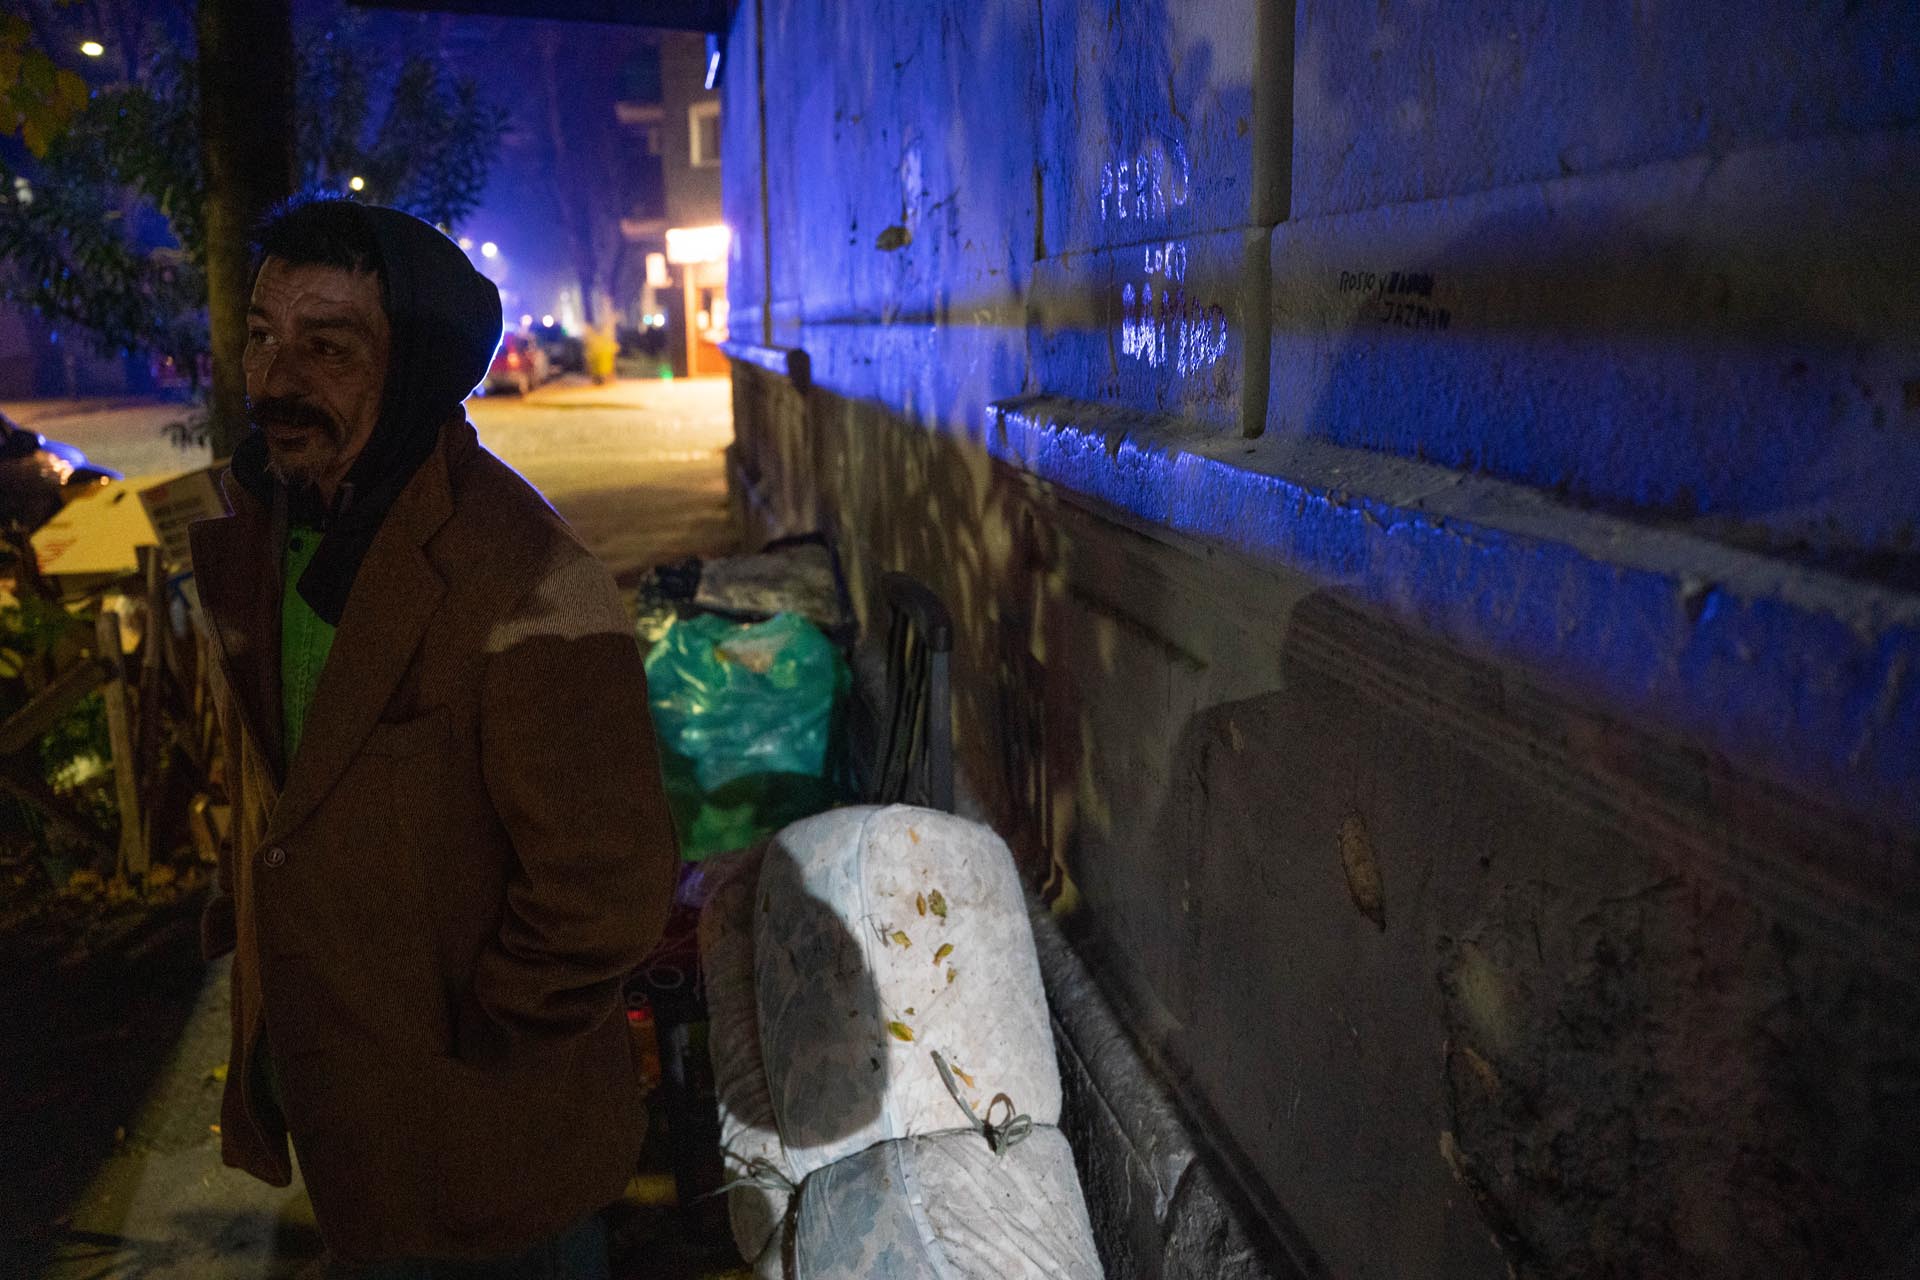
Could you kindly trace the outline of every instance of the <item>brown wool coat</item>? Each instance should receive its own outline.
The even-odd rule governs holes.
[[[233,948],[231,1061],[221,1111],[224,1160],[279,1186],[290,1181],[289,1132],[326,1242],[343,1260],[494,1256],[514,1252],[617,1197],[634,1169],[645,1126],[625,1019],[617,1012],[619,983],[658,939],[668,907],[677,854],[652,740],[640,654],[611,578],[530,486],[478,444],[472,426],[456,418],[388,514],[356,577],[294,761],[280,762],[279,541],[272,512],[228,478],[231,516],[192,527],[195,579],[213,637],[235,830],[204,925],[209,957]],[[264,1034],[273,1051],[286,1117],[261,1093],[255,1069]]]

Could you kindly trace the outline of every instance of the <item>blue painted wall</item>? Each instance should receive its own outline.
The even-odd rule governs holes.
[[[1920,7],[1896,0],[1707,4],[1449,0],[936,0],[908,6],[746,0],[728,40],[726,170],[735,335],[808,352],[815,390],[778,396],[742,368],[739,464],[770,531],[823,519],[842,537],[857,590],[891,567],[928,577],[959,617],[956,724],[982,811],[1034,844],[1119,957],[1107,977],[1161,1047],[1276,1232],[1338,1275],[1604,1274],[1604,1231],[1647,1240],[1658,1265],[1726,1275],[1763,1254],[1790,1272],[1812,1239],[1879,1240],[1847,1214],[1867,1203],[1904,1222],[1920,1166],[1873,1183],[1870,1134],[1920,1116],[1920,1101],[1883,1075],[1920,927],[1920,221]],[[1377,927],[1345,894],[1361,846],[1376,850],[1390,903]],[[1588,1164],[1566,1169],[1519,1118],[1562,1106]],[[1617,958],[1642,994],[1609,1007],[1590,1042],[1567,1042]],[[1053,798],[1039,808],[1003,762],[1039,749]],[[1824,1009],[1849,985],[1872,996],[1776,1035],[1767,1009]],[[1823,1117],[1844,1116],[1819,1168],[1797,1162]],[[1590,1177],[1610,1187],[1583,1212],[1552,1191]],[[1736,1199],[1775,1205],[1745,1235],[1727,1226]],[[1647,1093],[1680,1101],[1624,1138]],[[1615,1156],[1667,1172],[1614,1187]]]

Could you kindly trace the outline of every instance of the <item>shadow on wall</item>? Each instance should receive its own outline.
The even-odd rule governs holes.
[[[1920,1162],[1893,1144],[1920,1120],[1920,1060],[1898,1032],[1914,1023],[1911,850],[1743,776],[1694,747],[1734,711],[1708,701],[1658,711],[1678,742],[1661,742],[1342,602],[1344,587],[1308,596],[1259,652],[1239,650],[1177,614],[1192,605],[1135,590],[1130,617],[1090,618],[1084,578],[1122,560],[1085,556],[1075,538],[1143,541],[1123,521],[1065,523],[1049,486],[989,458],[977,439],[983,405],[1022,391],[1115,396],[1125,362],[1120,283],[1064,273],[1055,311],[1088,360],[1015,360],[992,332],[968,346],[951,316],[1006,314],[1005,297],[957,298],[943,247],[969,224],[950,206],[889,258],[860,227],[858,295],[794,336],[832,383],[757,432],[754,466],[780,517],[839,530],[862,616],[876,618],[879,574],[904,569],[940,591],[955,618],[955,746],[986,818],[1006,834],[1029,881],[1078,879],[1095,922],[1140,969],[1106,978],[1173,1017],[1169,1051],[1242,1179],[1344,1268],[1456,1275],[1887,1274],[1920,1233]],[[1912,587],[1915,467],[1912,318],[1886,293],[1884,263],[1912,261],[1909,184],[1863,193],[1858,175],[1896,171],[1868,137],[1795,170],[1793,148],[1756,150],[1283,225],[1277,236],[1271,430],[1491,474],[1704,536]],[[1042,74],[1069,125],[1035,177],[1034,258],[1055,260],[1105,235],[1089,212],[1105,148],[1147,142],[1166,105],[1128,97],[1120,75],[1074,96],[1096,6],[1049,6]],[[1172,65],[1165,4],[1115,9],[1155,90],[1207,72],[1213,49]],[[1610,599],[1521,602],[1538,619],[1513,663],[1545,683],[1567,659],[1560,610],[1604,619]],[[1335,578],[1344,568],[1318,563],[1306,584],[1269,564],[1227,574],[1237,590],[1202,599],[1209,624]],[[1396,605],[1473,585],[1385,583]],[[1182,210],[1155,237],[1231,225]],[[1490,582],[1524,568],[1494,546],[1481,558]],[[1625,673],[1591,700],[1624,713]],[[1239,695],[1278,666],[1271,692]]]
[[[1172,787],[1148,838],[1196,908],[1170,915],[1185,973],[1129,976],[1182,1014],[1166,1053],[1230,1135],[1265,1134],[1235,1161],[1346,1268],[1413,1275],[1447,1258],[1446,1276],[1515,1276],[1894,1277],[1920,1245],[1920,1063],[1909,1030],[1920,1016],[1910,923],[1920,890],[1895,842],[1725,771],[1694,753],[1575,708],[1319,592],[1296,606],[1284,643],[1283,689],[1195,714],[1172,745]],[[1888,867],[1882,880],[1808,877],[1807,868]],[[1222,955],[1267,998],[1219,980]],[[1466,1190],[1478,1215],[1442,1209]],[[1367,1185],[1363,1204],[1337,1191]],[[1383,1220],[1364,1205],[1400,1207]]]
[[[1737,1274],[1886,1275],[1920,1238],[1920,1162],[1895,1143],[1920,1120],[1920,1061],[1899,1034],[1920,1013],[1902,949],[1919,897],[1889,839],[1733,773],[1724,761],[1550,699],[1521,680],[1317,593],[1296,608],[1283,641],[1281,691],[1213,707],[1187,720],[1165,763],[1170,791],[1148,795],[1164,744],[1096,736],[1085,705],[1157,698],[1158,690],[1101,686],[1102,646],[1161,644],[1163,662],[1202,672],[1212,654],[1182,654],[1172,602],[1146,600],[1129,634],[1101,636],[1068,586],[1069,533],[1048,487],[964,440],[920,428],[882,405],[818,390],[768,436],[780,452],[762,463],[815,479],[822,521],[845,531],[850,579],[870,618],[880,571],[904,568],[945,594],[956,620],[956,740],[987,817],[1009,835],[1027,879],[1062,881],[1069,860],[1097,908],[1125,893],[1122,925],[1174,965],[1113,980],[1170,1008],[1189,1033],[1170,1047],[1231,1159],[1318,1243],[1339,1241],[1407,1270],[1455,1258],[1453,1274]],[[1165,882],[1117,884],[1097,840],[1155,851]],[[1381,1203],[1422,1206],[1386,1225],[1327,1199],[1330,1185],[1373,1186]],[[1452,383],[1416,361],[1399,394],[1445,406]],[[1084,804],[1158,816],[1089,838]],[[1772,359],[1767,332],[1735,344],[1740,362]],[[1360,315],[1338,333],[1355,348],[1378,347]],[[1101,538],[1137,537],[1110,523]]]
[[[1795,1273],[1876,1276],[1919,1227],[1920,1163],[1893,1143],[1920,1121],[1920,1062],[1898,1034],[1918,1014],[1900,945],[1920,897],[1888,839],[1733,773],[1723,761],[1563,704],[1510,675],[1317,592],[1295,607],[1284,634],[1278,691],[1213,706],[1186,719],[1170,747],[1104,734],[1127,714],[1090,721],[1086,709],[1160,698],[1158,689],[1111,687],[1109,646],[1159,645],[1161,662],[1182,663],[1175,602],[1135,593],[1130,631],[1105,633],[1069,586],[1065,540],[1081,535],[1043,484],[952,437],[909,427],[882,407],[813,391],[804,418],[779,425],[780,464],[819,476],[822,506],[848,533],[852,584],[869,600],[883,569],[906,568],[946,593],[956,621],[956,740],[988,817],[1012,836],[1026,878],[1062,880],[1069,860],[1104,928],[1171,963],[1107,979],[1172,1011],[1187,1030],[1166,1046],[1217,1143],[1271,1216],[1325,1247],[1339,1240],[1403,1270],[1454,1258],[1454,1274],[1740,1274],[1785,1259]],[[1383,1203],[1422,1207],[1383,1223],[1329,1198],[1329,1188],[1362,1183]],[[1150,851],[1160,882],[1119,881],[1105,843]],[[1205,655],[1187,655],[1182,698],[1214,688]],[[1101,538],[1147,541],[1109,524]],[[1144,772],[1128,762],[1164,750]]]
[[[848,583],[869,634],[885,609],[879,593],[882,574],[897,569],[927,581],[945,599],[956,629],[953,682],[956,759],[988,821],[1007,840],[1025,881],[1041,885],[1060,874],[1051,863],[1057,816],[1050,807],[1059,769],[1078,770],[1078,747],[1063,738],[1067,707],[1049,706],[1048,657],[1033,644],[1038,616],[1065,598],[1058,563],[1058,533],[1038,507],[1039,481],[989,459],[982,449],[941,433],[908,428],[882,407],[816,389],[808,394],[804,419],[790,418],[767,433],[777,454],[762,456],[761,480],[773,494],[804,487],[772,472],[788,466],[819,479],[816,502],[795,515],[771,513],[780,526],[808,515],[841,532]],[[1070,796],[1075,774],[1063,780]]]
[[[1280,228],[1275,240],[1274,339],[1269,429],[1500,476],[1601,509],[1907,590],[1920,586],[1920,500],[1906,480],[1920,465],[1920,335],[1905,300],[1886,284],[1920,272],[1920,252],[1906,228],[1918,189],[1907,178],[1914,146],[1882,137],[1680,160],[1629,173],[1578,178]]]

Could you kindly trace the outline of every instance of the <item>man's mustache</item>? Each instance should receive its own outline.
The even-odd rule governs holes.
[[[265,429],[270,427],[307,428],[316,430],[331,438],[337,438],[343,434],[338,428],[333,417],[320,407],[309,401],[296,397],[280,396],[249,403],[249,419],[256,428]]]

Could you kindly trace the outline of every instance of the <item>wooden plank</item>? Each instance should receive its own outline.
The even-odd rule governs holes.
[[[190,805],[188,819],[189,834],[198,859],[206,865],[217,865],[220,843],[210,798],[204,791],[194,797]]]
[[[113,663],[113,676],[103,688],[113,760],[116,801],[121,821],[117,874],[144,874],[146,867],[138,795],[137,763],[132,728],[129,690],[122,673],[124,668],[118,614],[104,608],[98,617],[96,634],[100,658]]]
[[[145,590],[146,613],[137,704],[137,795],[142,817],[140,871],[152,865],[156,852],[156,810],[167,770],[165,650],[171,628],[165,609],[165,580],[160,548],[148,546],[137,548]]]
[[[106,671],[98,661],[87,659],[74,663],[0,725],[0,757],[10,757],[31,748],[81,701],[106,679]]]
[[[38,774],[37,770],[13,759],[0,759],[0,790],[39,810],[51,825],[63,830],[71,837],[103,858],[117,853],[111,837],[66,798],[53,791]]]

